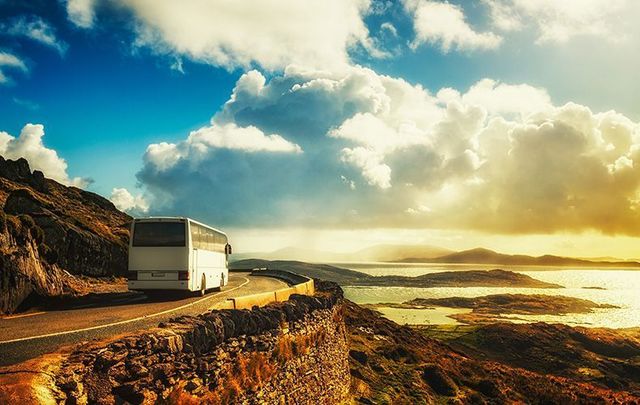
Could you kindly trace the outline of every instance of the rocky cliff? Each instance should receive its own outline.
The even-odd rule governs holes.
[[[80,293],[82,283],[72,275],[102,276],[124,275],[126,271],[126,252],[128,240],[128,228],[131,218],[118,210],[106,199],[95,194],[73,187],[67,187],[47,178],[39,171],[31,172],[28,162],[24,158],[13,161],[0,157],[0,200],[2,221],[0,228],[0,312],[5,313],[14,311],[26,297],[33,293],[46,297]]]

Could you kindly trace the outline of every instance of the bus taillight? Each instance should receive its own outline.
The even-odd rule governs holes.
[[[178,280],[189,280],[189,272],[187,271],[179,271],[178,274]]]
[[[127,279],[130,280],[136,281],[138,277],[137,271],[129,271],[127,274]]]

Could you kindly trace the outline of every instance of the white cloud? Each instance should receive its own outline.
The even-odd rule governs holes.
[[[96,0],[66,0],[66,9],[69,20],[79,27],[84,28],[90,28],[93,26],[95,18],[95,12]]]
[[[28,70],[24,62],[14,55],[9,53],[4,52],[0,52],[0,84],[8,83],[10,79],[5,75],[4,70],[6,68],[11,68],[27,72]]]
[[[394,25],[389,22],[385,22],[380,25],[380,30],[384,32],[388,32],[391,36],[395,37],[399,36],[397,30]]]
[[[218,222],[237,225],[283,224],[365,227],[375,226],[461,228],[502,233],[518,233],[595,230],[606,233],[640,234],[640,125],[615,112],[597,113],[577,104],[552,105],[546,90],[523,84],[507,84],[485,79],[465,90],[441,89],[435,97],[422,87],[357,66],[336,73],[291,67],[268,80],[258,71],[247,72],[238,81],[227,103],[214,117],[213,126],[194,132],[183,143],[150,145],[144,166],[138,178],[154,201],[163,201],[163,211],[193,212]],[[235,136],[236,131],[252,127],[252,135]],[[247,154],[248,145],[263,145]],[[264,133],[278,133],[280,138],[271,138]],[[281,147],[289,153],[272,153]],[[296,153],[297,147],[304,149],[304,154]]]
[[[343,149],[341,159],[345,162],[353,165],[362,170],[362,175],[369,185],[375,186],[381,189],[386,189],[391,187],[391,168],[382,162],[382,158],[379,154],[372,150],[361,147],[357,147],[355,148],[347,148]]]
[[[443,89],[439,91],[438,96],[445,103],[457,100],[467,104],[482,106],[489,112],[493,114],[506,114],[517,113],[525,117],[529,114],[535,112],[539,112],[551,106],[551,99],[548,93],[545,89],[539,88],[524,84],[518,85],[511,85],[494,81],[490,79],[484,79],[474,84],[462,97],[455,89]]]
[[[586,107],[571,103],[531,116],[530,120],[490,123],[478,136],[479,149],[485,162],[476,174],[482,181],[461,191],[455,203],[443,210],[443,218],[453,219],[452,212],[456,212],[457,220],[469,227],[512,233],[552,232],[564,229],[584,231],[593,229],[608,233],[638,234],[637,228],[640,224],[640,212],[633,200],[640,190],[640,172],[635,163],[640,156],[635,150],[640,143],[640,125],[614,112],[595,114]]]
[[[206,158],[210,152],[219,149],[233,150],[248,153],[264,152],[275,153],[302,153],[301,147],[288,141],[276,134],[267,135],[254,126],[240,127],[232,123],[219,125],[213,122],[211,126],[204,127],[190,133],[186,140],[176,144],[163,142],[158,144],[150,144],[144,156],[145,162],[159,171],[164,171],[171,168],[182,160],[189,160],[196,161]]]
[[[348,186],[350,190],[355,190],[357,187],[355,181],[349,179],[343,175],[341,175],[340,178],[344,184]]]
[[[349,49],[359,46],[364,48],[374,57],[386,56],[374,46],[362,18],[369,8],[369,0],[266,0],[258,3],[229,0],[214,1],[190,0],[178,2],[167,0],[119,0],[118,4],[132,11],[136,20],[136,46],[147,47],[160,54],[180,55],[196,61],[230,68],[251,66],[257,64],[269,70],[281,69],[292,63],[323,68],[341,68],[349,64]],[[75,4],[75,10],[82,10],[84,16],[87,9]],[[67,4],[77,3],[86,6],[86,1],[75,1]]]
[[[620,20],[628,13],[633,2],[628,0],[565,0],[561,1],[551,0],[484,0],[489,6],[494,27],[506,31],[520,30],[529,25],[534,26],[538,33],[538,43],[564,43],[574,37],[587,35],[602,37],[617,42],[625,32],[620,29]]]
[[[33,111],[39,110],[40,109],[40,105],[30,100],[13,97],[13,101],[15,104],[25,108],[26,109]]]
[[[11,159],[23,158],[27,159],[32,169],[42,171],[46,176],[66,185],[71,185],[82,188],[87,186],[91,180],[77,177],[72,179],[67,175],[67,163],[63,158],[59,157],[56,151],[45,147],[42,141],[44,134],[44,129],[43,125],[37,124],[26,124],[18,137],[14,137],[6,132],[0,131],[0,154],[6,158]]]
[[[413,124],[407,123],[396,128],[391,128],[382,118],[368,112],[366,113],[358,113],[345,121],[337,128],[328,133],[330,137],[346,139],[359,144],[364,145],[374,150],[387,153],[399,148],[417,144],[429,144],[423,132],[417,129]]]
[[[63,55],[69,47],[64,41],[59,40],[56,36],[55,30],[45,21],[38,17],[21,17],[16,19],[15,19],[9,24],[2,26],[2,27],[7,34],[15,36],[24,36],[41,43],[54,49]]]
[[[462,7],[446,2],[423,0],[402,0],[406,9],[412,15],[416,37],[411,46],[415,48],[423,44],[439,45],[442,51],[446,53],[453,49],[464,51],[494,49],[499,47],[502,42],[502,37],[491,32],[477,32],[467,23]]]
[[[144,197],[145,196],[139,195],[134,196],[125,188],[113,188],[110,199],[119,210],[135,215],[140,215],[146,213],[149,208],[149,204]]]
[[[488,7],[490,11],[490,17],[494,27],[504,32],[517,31],[523,28],[524,24],[521,17],[515,8],[509,6],[501,0],[482,0]]]
[[[191,133],[187,141],[192,145],[201,145],[212,148],[241,150],[248,152],[273,152],[296,153],[302,153],[301,147],[286,140],[277,134],[265,135],[262,131],[255,127],[251,126],[243,128],[231,123],[219,126],[214,123],[212,126],[199,129]]]
[[[258,72],[250,72],[240,78],[229,101],[215,118],[221,122],[247,121],[261,125],[274,125],[274,116],[292,132],[288,137],[300,143],[306,152],[313,151],[326,135],[339,142],[334,151],[340,157],[340,161],[357,169],[368,185],[379,188],[388,188],[393,184],[394,170],[388,162],[412,149],[432,165],[423,171],[442,170],[441,177],[456,176],[475,165],[469,155],[472,137],[485,117],[480,108],[461,104],[463,96],[456,93],[457,101],[443,108],[441,100],[432,96],[420,86],[414,86],[400,79],[379,75],[369,69],[354,66],[342,74],[311,71],[291,67],[286,69],[284,75],[269,82]],[[396,168],[400,174],[409,171],[402,161]],[[522,98],[530,97],[530,92],[522,92]],[[518,95],[514,89],[513,99]],[[419,183],[424,180],[412,179]]]

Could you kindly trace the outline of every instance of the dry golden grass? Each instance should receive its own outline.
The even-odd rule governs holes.
[[[272,364],[268,356],[262,353],[257,353],[252,353],[239,355],[234,365],[228,373],[221,379],[218,388],[210,392],[200,399],[201,402],[210,403],[221,403],[223,404],[232,403],[246,391],[259,389],[273,376],[276,370],[276,366]]]
[[[278,339],[276,347],[271,354],[260,352],[254,352],[238,355],[234,363],[222,374],[217,387],[201,397],[196,397],[185,391],[183,384],[172,392],[168,399],[169,403],[191,404],[196,403],[227,404],[236,402],[245,392],[259,389],[269,382],[275,374],[290,361],[297,357],[308,354],[312,348],[324,344],[327,338],[327,332],[323,329],[308,334],[288,335],[283,335]]]
[[[196,405],[202,403],[200,399],[192,395],[185,390],[186,383],[182,383],[172,391],[167,398],[166,402],[170,404],[191,405]]]

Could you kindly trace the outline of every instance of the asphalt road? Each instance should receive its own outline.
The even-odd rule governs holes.
[[[182,294],[173,294],[154,297],[149,297],[139,292],[114,293],[78,300],[71,306],[52,309],[38,309],[15,316],[0,318],[0,366],[10,365],[54,351],[63,346],[96,339],[103,339],[116,335],[154,327],[159,323],[180,315],[195,315],[205,312],[228,298],[275,290],[288,286],[282,281],[267,277],[253,277],[246,273],[230,273],[228,285],[220,292],[210,292],[203,297],[186,296]]]

